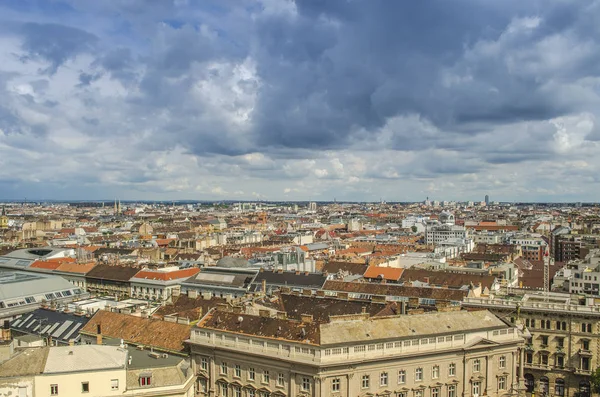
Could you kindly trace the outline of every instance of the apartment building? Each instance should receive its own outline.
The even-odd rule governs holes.
[[[303,316],[301,321],[288,319],[282,312],[273,318],[266,311],[256,316],[217,309],[206,314],[192,331],[189,342],[193,367],[198,377],[197,392],[200,396],[266,397],[271,396],[385,396],[414,397],[503,396],[509,394],[516,395],[519,387],[517,369],[523,339],[518,330],[485,310],[472,312],[460,311],[369,318],[369,313],[334,316],[330,316],[328,324],[312,321],[312,316]]]
[[[447,224],[434,224],[432,225],[428,225],[425,232],[426,244],[431,245],[436,245],[441,243],[450,239],[459,239],[466,240],[469,236],[464,226],[453,225]]]
[[[567,397],[571,396],[590,397],[590,375],[599,365],[600,346],[598,333],[600,329],[600,307],[594,305],[593,299],[584,299],[580,302],[575,295],[555,293],[548,294],[538,293],[518,296],[487,298],[465,298],[463,306],[471,308],[483,308],[491,311],[505,320],[517,324],[523,324],[530,334],[526,341],[524,363],[524,378],[527,391],[557,397]]]

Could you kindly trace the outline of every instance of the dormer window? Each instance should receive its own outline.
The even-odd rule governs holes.
[[[151,373],[141,373],[139,377],[139,382],[140,386],[149,386],[152,384],[151,379],[152,381],[152,377]]]

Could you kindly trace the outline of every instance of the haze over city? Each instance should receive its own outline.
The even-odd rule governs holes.
[[[330,200],[363,201],[482,200],[487,193],[496,201],[597,201],[599,168],[598,143],[599,20],[600,3],[596,1],[391,1],[299,1],[269,0],[83,1],[9,0],[0,2],[0,200],[40,199],[211,200]]]

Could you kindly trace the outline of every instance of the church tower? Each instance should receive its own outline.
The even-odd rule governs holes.
[[[0,216],[0,229],[4,229],[8,228],[8,217],[6,213],[6,209],[5,206],[3,206],[1,215]]]

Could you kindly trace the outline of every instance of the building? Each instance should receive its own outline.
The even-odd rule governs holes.
[[[510,244],[518,246],[520,248],[522,259],[533,261],[539,261],[543,260],[548,247],[546,241],[540,237],[526,236],[515,236],[510,239]]]
[[[11,335],[18,340],[20,336],[35,336],[40,338],[45,346],[56,346],[73,344],[77,344],[80,340],[79,329],[87,323],[89,318],[79,313],[78,314],[46,308],[41,308],[11,321],[10,325]]]
[[[308,206],[308,210],[314,212],[318,211],[317,210],[317,203],[315,202],[310,202]]]
[[[0,229],[7,229],[9,225],[8,222],[8,217],[7,215],[5,206],[3,206],[2,209],[2,211],[0,215]]]
[[[490,202],[489,195],[485,195],[485,197],[484,201],[486,206],[489,206]]]
[[[437,245],[450,239],[466,240],[469,236],[464,226],[460,226],[451,224],[436,224],[428,224],[426,228],[425,235],[426,245]]]
[[[468,308],[477,308],[488,309],[506,321],[519,325],[524,325],[530,334],[526,341],[524,363],[524,375],[527,392],[532,392],[559,397],[590,397],[590,375],[600,365],[598,361],[600,321],[600,310],[591,299],[580,300],[575,296],[567,294],[553,293],[546,295],[541,292],[518,296],[487,298],[465,298],[463,305]]]
[[[79,299],[88,297],[89,295],[79,288],[74,286],[63,278],[56,276],[29,273],[17,271],[5,271],[0,271],[0,323],[4,324],[5,328],[8,328],[8,322],[20,316],[38,309],[42,304],[55,305],[61,305]]]
[[[92,293],[118,296],[122,297],[129,296],[131,288],[130,280],[139,272],[139,268],[124,266],[115,266],[104,264],[98,264],[85,274],[85,278],[88,291]]]
[[[125,346],[87,345],[31,348],[20,351],[12,358],[0,366],[0,396],[78,396],[82,395],[99,396],[155,396],[192,397],[194,393],[194,378],[188,361],[180,357],[161,355]]]
[[[198,377],[198,388],[200,396],[241,396],[243,392],[251,396],[390,396],[413,397],[446,396],[494,396],[515,395],[518,388],[517,364],[523,340],[516,328],[505,323],[487,311],[463,312],[439,312],[423,314],[369,317],[369,313],[333,316],[328,323],[314,323],[311,316],[306,316],[300,321],[283,317],[255,316],[219,310],[214,310],[207,314],[192,331],[189,342],[191,350],[193,367]]]
[[[135,298],[160,301],[166,301],[172,297],[174,292],[177,294],[180,290],[181,282],[186,280],[200,272],[200,268],[193,268],[181,269],[176,266],[156,269],[144,269],[135,274],[130,280],[131,290],[130,296]]]
[[[270,271],[260,270],[250,285],[250,292],[259,292],[269,294],[283,287],[288,288],[293,291],[313,290],[314,291],[321,289],[327,279],[327,275],[321,273],[299,272],[288,272],[280,270]]]
[[[245,268],[206,267],[193,276],[181,282],[181,294],[185,294],[194,298],[200,295],[207,295],[221,298],[229,296],[236,298],[246,295],[249,292],[252,281],[258,272],[259,269]]]

